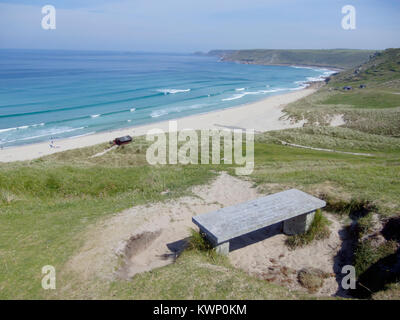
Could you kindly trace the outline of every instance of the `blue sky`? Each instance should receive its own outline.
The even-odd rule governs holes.
[[[389,47],[400,47],[400,0],[156,0],[28,0],[0,0],[0,48],[23,48],[48,49],[160,51],[189,52],[200,50],[205,51],[212,49],[246,49],[256,48],[297,49],[342,48],[383,49]],[[41,7],[50,3],[57,9],[56,30],[42,30],[41,25]],[[356,30],[342,30],[341,25],[342,14],[340,9],[348,3],[356,8]]]

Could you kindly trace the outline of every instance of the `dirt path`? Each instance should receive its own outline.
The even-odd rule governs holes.
[[[363,153],[358,153],[342,151],[335,150],[331,149],[319,148],[294,144],[283,141],[279,141],[284,145],[288,145],[289,146],[307,149],[319,151],[331,152],[345,154],[360,156],[374,156],[373,154]]]

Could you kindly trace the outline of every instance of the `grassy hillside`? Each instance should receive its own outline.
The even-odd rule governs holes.
[[[345,127],[355,129],[359,131],[396,137],[400,137],[400,49],[389,49],[375,55],[366,63],[360,65],[331,77],[327,85],[314,94],[290,105],[285,109],[294,119],[308,119],[308,125],[328,124],[330,115],[342,115],[345,122]],[[353,88],[350,90],[343,90],[345,86]],[[361,85],[366,87],[360,89]]]
[[[220,56],[223,61],[232,61],[249,64],[274,65],[294,65],[313,66],[330,67],[344,69],[350,68],[360,64],[368,60],[370,56],[374,54],[376,51],[368,50],[332,49],[333,50],[273,50],[257,49],[255,50],[214,50],[209,52],[210,55]]]
[[[0,299],[19,298],[143,298],[193,298],[288,299],[307,298],[234,269],[225,259],[210,260],[200,252],[188,252],[180,257],[175,264],[150,272],[144,273],[130,281],[118,280],[85,282],[72,276],[63,274],[66,262],[82,246],[82,235],[88,227],[103,218],[132,206],[179,197],[188,193],[191,186],[206,183],[219,171],[226,170],[233,174],[232,165],[206,166],[195,165],[149,166],[145,161],[146,141],[137,138],[135,142],[121,150],[114,150],[101,157],[89,158],[104,148],[106,144],[64,152],[33,161],[0,165]],[[393,215],[400,211],[400,169],[400,143],[398,139],[359,133],[350,129],[332,128],[305,128],[266,133],[258,136],[255,148],[255,172],[249,177],[266,192],[274,192],[296,186],[315,195],[325,197],[329,203],[349,203],[350,199],[366,199],[376,204],[377,211],[383,216]],[[358,156],[295,148],[281,145],[280,140],[314,146],[330,146],[341,150],[371,152],[374,157]],[[40,286],[41,267],[50,261],[58,271],[56,292],[42,290]],[[217,278],[213,268],[203,268],[204,264],[223,267]],[[170,190],[167,196],[162,193],[166,189]]]

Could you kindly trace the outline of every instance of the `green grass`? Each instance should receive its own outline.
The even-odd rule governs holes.
[[[114,154],[103,159],[103,165],[94,165],[82,155],[96,152],[97,146],[78,151],[71,151],[30,162],[6,164],[0,165],[0,188],[3,200],[0,205],[0,298],[44,298],[46,293],[41,288],[40,283],[42,266],[50,264],[61,270],[64,263],[82,243],[79,236],[91,224],[104,217],[136,205],[178,197],[189,193],[190,186],[207,183],[216,174],[205,166],[179,166],[155,167],[135,165],[119,167],[113,160],[117,157],[130,157],[129,148],[124,149],[123,155]],[[66,164],[71,157],[75,157],[71,165]],[[168,188],[168,196],[160,194]]]
[[[369,234],[373,228],[374,225],[373,216],[372,212],[369,213],[363,217],[359,218],[357,222],[357,229],[358,237],[362,237]]]
[[[132,281],[94,279],[86,283],[73,275],[64,273],[65,264],[82,245],[85,232],[89,226],[100,220],[131,206],[164,200],[189,194],[191,186],[208,183],[222,169],[234,174],[234,166],[183,165],[148,166],[145,160],[146,144],[140,139],[125,148],[112,151],[99,158],[89,158],[104,148],[105,144],[97,146],[64,152],[33,161],[5,164],[0,165],[0,299],[84,298],[244,298],[295,298],[299,296],[264,281],[249,276],[231,266],[224,260],[212,260],[202,251],[190,250],[182,255],[176,264],[136,276]],[[380,215],[394,215],[400,211],[400,148],[393,138],[376,136],[341,128],[321,132],[316,129],[304,128],[258,136],[255,146],[255,171],[249,178],[265,192],[273,192],[295,187],[318,196],[324,195],[333,200],[342,201],[360,197],[374,203]],[[327,141],[341,150],[354,151],[352,146],[358,150],[377,153],[374,157],[357,156],[302,149],[281,145],[276,139],[282,135],[290,142],[298,139],[306,145],[315,146]],[[41,267],[48,264],[55,265],[57,272],[57,292],[44,291],[41,287]],[[215,269],[224,270],[221,277],[215,277]],[[168,196],[161,193],[168,189]],[[204,262],[209,267],[201,267]]]
[[[211,252],[216,251],[213,248],[212,244],[206,239],[204,234],[200,233],[196,230],[195,229],[191,229],[191,235],[189,241],[189,249],[207,253],[208,254],[212,254]]]
[[[366,133],[346,128],[329,127],[321,126],[308,126],[303,128],[282,130],[276,131],[270,131],[256,136],[257,142],[271,143],[280,144],[281,140],[289,143],[320,148],[331,149],[339,151],[347,151],[363,153],[372,153],[375,155],[383,154],[385,156],[400,149],[400,139],[379,135]]]
[[[400,173],[398,169],[399,157],[399,151],[393,151],[383,156],[375,157],[357,156],[310,150],[286,146],[259,143],[255,145],[256,166],[252,176],[255,182],[263,189],[270,191],[278,191],[295,186],[318,196],[328,197],[331,201],[338,200],[348,201],[352,198],[360,198],[375,203],[381,214],[392,214],[399,210],[400,199],[399,195],[400,185]]]
[[[354,264],[357,276],[361,276],[366,270],[381,259],[386,257],[395,253],[397,249],[397,245],[395,241],[388,241],[383,243],[377,247],[371,244],[371,240],[367,240],[359,243],[358,244],[354,254],[355,259]]]
[[[289,299],[310,298],[305,294],[300,294],[295,292],[291,292],[286,289],[251,276],[240,270],[233,267],[224,260],[220,261],[210,260],[208,255],[197,251],[189,250],[183,253],[178,259],[176,263],[163,268],[137,275],[130,282],[116,281],[111,283],[110,287],[105,289],[106,294],[106,298],[139,299],[233,299],[237,300],[248,299]]]
[[[376,109],[391,108],[400,107],[400,94],[378,90],[355,89],[349,92],[339,92],[334,95],[329,96],[329,97],[321,102],[322,104],[335,105],[348,105],[354,108],[365,108]]]
[[[290,236],[286,239],[286,244],[289,248],[293,250],[297,248],[305,246],[309,244],[314,241],[329,238],[330,234],[329,225],[329,221],[323,214],[321,210],[317,210],[308,231],[303,234],[296,235]]]

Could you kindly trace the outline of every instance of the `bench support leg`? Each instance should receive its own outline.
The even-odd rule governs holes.
[[[315,212],[315,211],[310,213],[301,215],[284,221],[283,226],[283,232],[288,235],[302,234],[308,230],[314,218]]]
[[[229,241],[225,242],[215,247],[217,253],[223,255],[228,255],[229,253]]]

